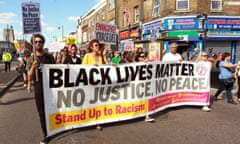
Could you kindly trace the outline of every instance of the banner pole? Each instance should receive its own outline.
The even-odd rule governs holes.
[[[34,34],[32,38],[33,42],[33,50],[34,60],[33,58],[34,61],[37,60],[36,52],[35,43],[35,36]],[[36,82],[40,81],[39,80],[38,69],[35,69],[35,74]]]

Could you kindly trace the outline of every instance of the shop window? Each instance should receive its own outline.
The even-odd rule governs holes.
[[[189,10],[189,0],[176,0],[176,10]]]
[[[102,20],[106,19],[105,18],[105,10],[103,8],[102,12],[101,16],[102,14]]]
[[[222,10],[222,0],[211,0],[211,10]]]
[[[114,1],[116,0],[109,0],[109,10],[111,10],[115,8],[115,4]]]
[[[136,6],[134,8],[134,19],[135,23],[139,22],[139,16],[140,18],[139,12],[139,8],[140,7]]]

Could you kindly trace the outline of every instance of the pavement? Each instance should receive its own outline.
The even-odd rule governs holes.
[[[16,61],[14,61],[10,64],[12,65],[11,67],[11,71],[9,72],[5,72],[4,69],[4,65],[1,61],[0,64],[0,98],[3,97],[3,96],[8,89],[19,79],[21,75],[16,71],[16,69],[18,62]]]

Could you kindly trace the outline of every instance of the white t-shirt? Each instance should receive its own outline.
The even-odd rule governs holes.
[[[182,61],[182,56],[179,54],[178,53],[174,54],[170,52],[168,53],[167,53],[163,56],[162,61]]]

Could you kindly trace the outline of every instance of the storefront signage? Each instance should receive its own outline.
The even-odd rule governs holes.
[[[190,29],[198,29],[199,27],[199,20],[197,18],[193,17],[189,17],[187,18],[166,18],[164,21],[165,26],[164,29],[169,30],[175,30]]]
[[[132,29],[130,33],[130,37],[138,37],[139,35],[139,31],[136,27],[136,29]]]
[[[227,29],[209,29],[207,35],[207,36],[209,40],[212,39],[217,39],[221,38],[221,40],[240,40],[240,31]]]
[[[240,29],[240,17],[236,18],[238,17],[233,18],[229,17],[208,17],[207,22],[207,28],[210,29]]]
[[[123,31],[119,33],[119,37],[120,39],[124,39],[129,38],[129,32],[127,31]]]
[[[168,34],[169,37],[179,37],[184,38],[182,39],[186,41],[187,40],[192,40],[192,41],[196,40],[197,42],[198,38],[198,31],[194,30],[196,31],[192,30],[189,30],[191,31],[169,31]]]
[[[156,21],[152,21],[148,23],[143,24],[143,30],[144,32],[142,33],[146,34],[150,34],[153,29],[157,29],[159,31],[163,30],[163,21],[160,19]]]

